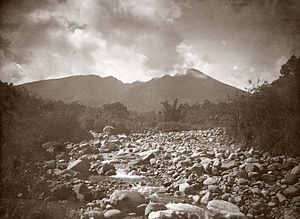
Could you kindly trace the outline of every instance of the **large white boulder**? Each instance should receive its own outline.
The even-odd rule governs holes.
[[[216,214],[220,214],[225,218],[232,218],[241,219],[245,219],[246,217],[240,210],[238,206],[229,202],[222,200],[211,200],[207,205],[207,209],[211,211],[212,213]]]
[[[122,210],[128,210],[129,212],[135,209],[138,205],[146,203],[145,199],[139,192],[132,190],[115,190],[110,197],[110,203],[116,208]]]

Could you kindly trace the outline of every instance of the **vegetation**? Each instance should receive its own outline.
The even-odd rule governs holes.
[[[250,80],[251,88],[250,88],[247,96],[237,97],[229,104],[229,120],[227,125],[237,140],[243,141],[248,145],[252,145],[279,154],[286,154],[295,156],[300,154],[299,142],[300,131],[299,127],[300,123],[300,100],[299,96],[300,80],[300,57],[292,56],[281,68],[279,78],[270,84],[266,83],[260,86],[254,86]]]
[[[300,57],[292,56],[281,68],[279,78],[270,84],[266,82],[260,86],[255,85],[249,80],[250,86],[247,95],[237,96],[230,99],[228,103],[221,102],[216,104],[206,101],[202,104],[197,103],[192,105],[184,104],[179,104],[176,99],[172,105],[166,101],[162,103],[163,107],[161,113],[166,122],[173,122],[174,130],[178,130],[178,124],[190,124],[189,128],[197,128],[221,126],[227,127],[230,132],[237,142],[241,142],[246,146],[251,146],[258,147],[277,154],[285,154],[295,156],[300,155],[299,141],[300,131],[299,127],[300,123],[300,99],[299,95],[300,81]]]
[[[265,83],[259,86],[255,85],[251,82],[247,95],[233,97],[226,103],[222,102],[214,103],[208,101],[193,104],[181,103],[176,99],[172,104],[167,101],[162,102],[160,113],[150,112],[142,114],[132,113],[121,103],[106,104],[101,107],[95,108],[84,106],[77,103],[68,104],[43,100],[34,96],[27,91],[0,81],[0,117],[1,169],[1,186],[2,196],[15,196],[21,192],[29,197],[38,194],[31,192],[39,181],[40,164],[43,160],[44,152],[41,147],[42,143],[50,141],[70,142],[79,142],[90,137],[89,130],[101,131],[107,124],[115,127],[115,134],[120,133],[140,132],[145,130],[174,131],[197,129],[221,126],[226,127],[237,142],[241,142],[246,146],[254,146],[278,154],[285,154],[295,156],[300,155],[299,141],[300,105],[299,91],[300,57],[293,56],[281,67],[280,77],[271,83]]]

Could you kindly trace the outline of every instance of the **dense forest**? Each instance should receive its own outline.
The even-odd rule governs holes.
[[[121,103],[106,104],[97,108],[84,106],[77,103],[68,104],[43,100],[25,90],[6,83],[0,82],[1,167],[2,191],[17,194],[18,191],[11,191],[25,185],[24,180],[34,182],[35,178],[27,171],[37,174],[38,165],[45,155],[41,147],[43,143],[51,141],[68,142],[78,142],[91,137],[90,130],[101,131],[107,124],[115,127],[113,134],[150,131],[174,131],[209,128],[220,126],[225,127],[232,136],[233,140],[247,147],[257,147],[275,153],[295,156],[300,154],[299,128],[300,116],[299,90],[300,58],[293,55],[281,68],[279,78],[271,83],[265,83],[261,85],[255,85],[250,81],[250,87],[246,95],[233,97],[229,97],[227,102],[214,103],[207,101],[190,105],[176,99],[172,104],[166,101],[162,102],[160,111],[141,114],[131,112]],[[20,168],[25,168],[27,172],[21,171],[16,175],[10,172],[11,167],[16,162],[21,163]],[[15,177],[23,177],[24,181],[14,180]]]

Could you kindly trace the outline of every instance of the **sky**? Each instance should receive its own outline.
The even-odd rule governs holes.
[[[242,89],[248,86],[248,80],[257,81],[271,81],[278,78],[280,66],[292,55],[300,55],[300,0],[294,0],[2,0],[0,4],[0,80],[17,84],[39,80],[86,74],[96,74],[102,77],[112,76],[126,83],[130,83],[137,80],[145,81],[168,74],[172,75],[183,72],[187,68],[195,68],[218,80]]]

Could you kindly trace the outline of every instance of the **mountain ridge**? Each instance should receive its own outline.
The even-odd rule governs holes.
[[[244,93],[244,91],[214,79],[203,73],[195,69],[188,69],[183,73],[172,76],[166,74],[161,77],[152,79],[144,82],[138,81],[130,83],[125,83],[111,76],[103,77],[91,74],[87,75],[79,75],[62,78],[42,80],[23,84],[18,86],[24,87],[43,99],[58,100],[68,103],[76,101],[86,105],[97,106],[104,104],[116,102],[121,102],[131,110],[138,112],[157,111],[160,107],[160,103],[165,100],[172,101],[177,98],[182,102],[186,102],[190,104],[198,102],[202,102],[207,99],[213,102],[225,101],[231,96]]]

